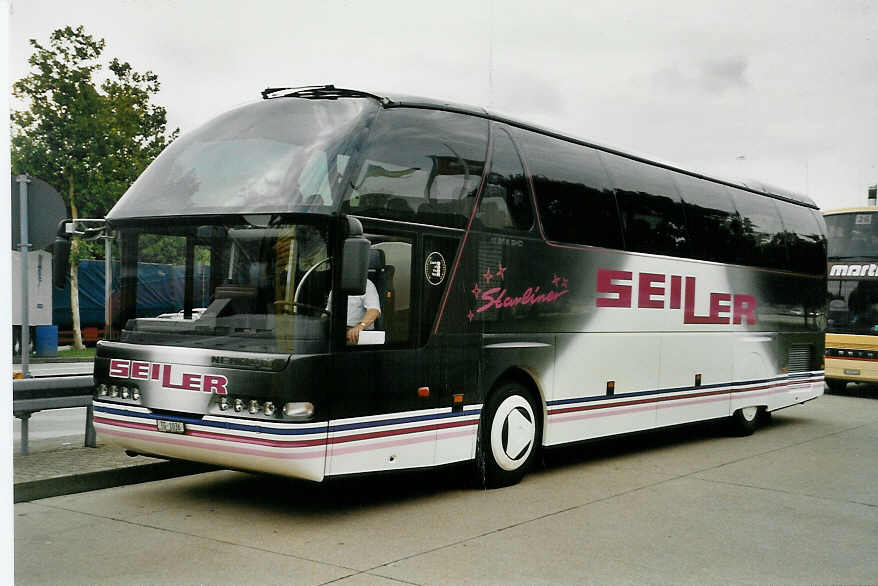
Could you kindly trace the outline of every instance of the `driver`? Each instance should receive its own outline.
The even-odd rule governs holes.
[[[365,292],[361,295],[349,295],[346,322],[348,328],[346,336],[348,343],[357,345],[360,332],[367,330],[374,330],[374,323],[380,315],[380,306],[378,292],[371,280],[367,279]],[[329,312],[332,304],[332,292],[330,291],[325,311]]]

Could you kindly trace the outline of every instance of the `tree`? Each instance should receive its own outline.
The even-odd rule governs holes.
[[[13,174],[28,173],[39,177],[56,187],[65,199],[71,218],[102,218],[146,167],[179,134],[179,129],[167,132],[166,109],[150,102],[160,89],[158,76],[150,71],[139,73],[128,63],[114,57],[106,66],[101,58],[106,42],[86,33],[82,27],[68,27],[52,31],[47,47],[30,39],[34,52],[28,61],[32,69],[28,75],[13,84],[13,95],[27,105],[26,110],[12,111],[11,156]],[[82,348],[78,299],[78,260],[87,256],[102,256],[101,248],[84,246],[74,236],[70,258],[71,299],[75,347]]]

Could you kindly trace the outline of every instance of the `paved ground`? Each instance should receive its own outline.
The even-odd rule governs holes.
[[[878,391],[857,388],[845,396],[831,395],[777,414],[770,426],[747,438],[729,438],[706,424],[551,452],[545,466],[514,487],[490,492],[465,488],[460,470],[377,477],[319,485],[227,471],[221,471],[18,504],[15,508],[15,575],[17,584],[241,583],[360,584],[755,583],[878,583]]]

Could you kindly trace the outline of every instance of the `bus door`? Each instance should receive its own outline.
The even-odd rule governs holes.
[[[334,358],[332,397],[327,475],[338,475],[432,465],[435,433],[431,428],[431,416],[438,397],[425,389],[428,385],[424,376],[430,369],[418,344],[421,322],[418,310],[419,290],[416,284],[420,273],[416,260],[417,238],[411,234],[375,234],[370,232],[365,235],[371,242],[368,291],[373,286],[381,307],[381,313],[374,328],[360,333],[358,344],[339,343]],[[347,311],[347,304],[333,301],[333,311]],[[354,325],[360,318],[347,315],[345,321]]]

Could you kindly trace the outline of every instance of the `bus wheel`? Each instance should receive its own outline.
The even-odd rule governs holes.
[[[731,432],[735,435],[742,436],[747,436],[752,435],[758,426],[759,422],[760,408],[753,406],[739,409],[731,416],[730,421]]]
[[[825,379],[826,384],[832,392],[840,393],[845,391],[848,381],[839,379]]]
[[[508,486],[518,483],[537,456],[541,434],[541,422],[533,403],[530,392],[519,384],[510,383],[503,386],[490,397],[484,409],[481,423],[476,465],[479,483],[488,488]]]

